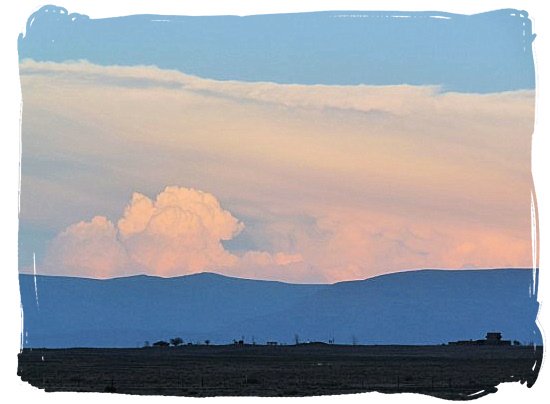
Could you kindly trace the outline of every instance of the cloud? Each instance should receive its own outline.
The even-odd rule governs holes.
[[[238,236],[245,228],[243,223],[221,207],[218,200],[211,194],[189,188],[167,187],[153,200],[142,194],[135,192],[116,226],[104,216],[96,216],[90,221],[70,225],[52,241],[40,273],[98,278],[145,274],[168,277],[210,271],[238,277],[296,282],[335,282],[351,279],[364,279],[380,273],[419,268],[459,268],[516,267],[529,266],[530,243],[520,236],[478,226],[462,226],[457,222],[450,228],[436,228],[429,222],[411,222],[399,217],[384,215],[374,215],[362,210],[333,210],[302,224],[278,222],[269,223],[262,231],[272,242],[269,248],[272,252],[257,250],[231,252],[225,249],[222,242]]]
[[[91,85],[105,87],[119,87],[125,89],[151,89],[170,90],[177,92],[190,92],[204,98],[217,98],[240,102],[247,101],[294,108],[347,110],[362,113],[383,113],[399,116],[406,116],[419,113],[423,115],[430,111],[447,114],[460,115],[476,112],[480,116],[486,114],[499,115],[503,118],[510,114],[514,116],[524,113],[532,113],[530,104],[534,101],[534,90],[526,90],[484,94],[445,92],[439,86],[391,85],[318,85],[280,84],[268,82],[246,82],[229,80],[219,81],[186,74],[176,70],[161,69],[155,66],[106,66],[96,65],[83,60],[63,63],[49,62],[37,62],[27,58],[20,63],[20,73],[26,79],[45,77],[75,85]],[[464,102],[475,99],[476,103]]]
[[[251,267],[263,269],[288,266],[302,261],[300,254],[287,254],[280,252],[273,254],[263,251],[248,251],[240,257],[228,252],[222,245],[222,240],[230,240],[242,231],[245,225],[221,207],[219,201],[211,194],[199,190],[173,186],[168,186],[153,200],[142,194],[135,192],[116,226],[104,216],[97,216],[89,221],[83,221],[70,225],[52,241],[41,273],[47,273],[102,278],[142,273],[161,276],[175,276],[206,271],[228,272],[232,274]]]
[[[220,241],[230,240],[240,232],[244,226],[226,210],[222,209],[217,199],[211,194],[192,189],[173,187],[168,187],[152,201],[140,193],[134,193],[131,202],[126,208],[123,216],[118,222],[118,226],[120,237],[132,261],[148,269],[150,273],[166,276],[221,268],[234,265],[237,258],[226,251]]]
[[[60,233],[72,223],[97,216],[112,218],[116,241],[125,253],[110,268],[126,266],[115,273],[142,272],[170,275],[205,270],[268,279],[310,281],[334,281],[371,276],[387,272],[420,267],[460,268],[466,266],[531,266],[531,190],[530,153],[534,114],[534,91],[518,91],[489,94],[465,94],[446,92],[434,86],[345,86],[303,85],[209,80],[151,66],[100,66],[85,62],[63,63],[24,61],[20,64],[23,95],[23,152],[21,191],[21,221]],[[223,210],[207,201],[177,193],[149,199],[167,184],[183,184],[190,188],[207,190],[223,201]],[[141,190],[144,194],[135,194],[119,221],[120,211],[134,190]],[[220,213],[210,216],[208,208]]]
[[[232,267],[229,267],[219,272],[227,275],[245,278],[254,279],[273,280],[300,283],[306,283],[310,282],[323,283],[327,281],[321,268],[315,268],[306,262],[300,253],[285,253],[283,252],[271,253],[264,251],[246,251],[244,254],[240,255],[238,264]]]
[[[122,274],[128,263],[128,257],[124,248],[117,238],[117,231],[113,223],[103,216],[97,216],[89,221],[82,221],[69,226],[54,238],[49,247],[44,264],[40,269],[40,273],[48,273],[59,275],[104,278]]]
[[[266,223],[257,231],[270,241],[268,249],[291,251],[300,257],[300,261],[292,265],[293,276],[302,277],[302,282],[312,278],[312,274],[318,275],[314,281],[331,282],[367,278],[384,273],[421,268],[482,268],[505,267],[529,267],[531,248],[527,227],[523,234],[506,231],[482,223],[474,224],[454,220],[444,226],[428,217],[418,220],[392,215],[370,212],[366,207],[362,209],[349,209],[335,208],[329,211],[318,211],[316,217],[297,225],[297,221],[291,222],[274,221]],[[276,274],[274,270],[262,276],[272,276]],[[261,269],[253,275],[261,274]]]

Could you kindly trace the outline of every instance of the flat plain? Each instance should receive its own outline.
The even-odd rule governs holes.
[[[18,373],[22,380],[47,391],[102,392],[145,395],[202,396],[304,396],[346,394],[374,391],[385,393],[413,392],[454,400],[473,399],[496,391],[498,384],[505,382],[520,382],[530,387],[536,380],[542,360],[543,346],[396,346],[342,345],[315,343],[311,344],[269,346],[261,345],[188,345],[172,347],[126,348],[118,349],[98,348],[45,349],[27,348],[20,351]]]

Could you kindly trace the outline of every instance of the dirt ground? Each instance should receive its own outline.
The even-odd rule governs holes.
[[[536,380],[542,359],[542,347],[514,346],[507,347],[469,346],[356,346],[313,344],[294,346],[261,346],[257,345],[191,346],[124,349],[24,349],[19,355],[18,373],[22,380],[47,391],[103,392],[148,395],[203,396],[295,396],[328,395],[375,391],[387,393],[413,392],[455,400],[462,400],[476,398],[495,391],[498,384],[504,382],[521,382],[530,387]]]

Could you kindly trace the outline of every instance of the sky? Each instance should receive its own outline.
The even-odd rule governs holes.
[[[242,277],[306,283],[335,282],[418,268],[532,267],[530,150],[534,119],[534,80],[530,21],[519,12],[510,10],[469,17],[430,13],[408,18],[369,13],[343,12],[284,16],[184,18],[150,16],[94,20],[49,6],[30,18],[26,35],[19,40],[20,71],[23,99],[20,234],[20,272],[31,272],[34,252],[37,273],[102,278],[142,273],[164,277],[207,271]]]

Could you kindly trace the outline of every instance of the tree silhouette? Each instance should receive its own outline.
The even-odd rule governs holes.
[[[210,344],[211,341],[208,339],[207,339],[203,342],[207,345],[211,345]]]
[[[182,338],[178,337],[177,337],[170,339],[170,344],[174,346],[178,346],[182,344],[183,344],[183,342]]]

